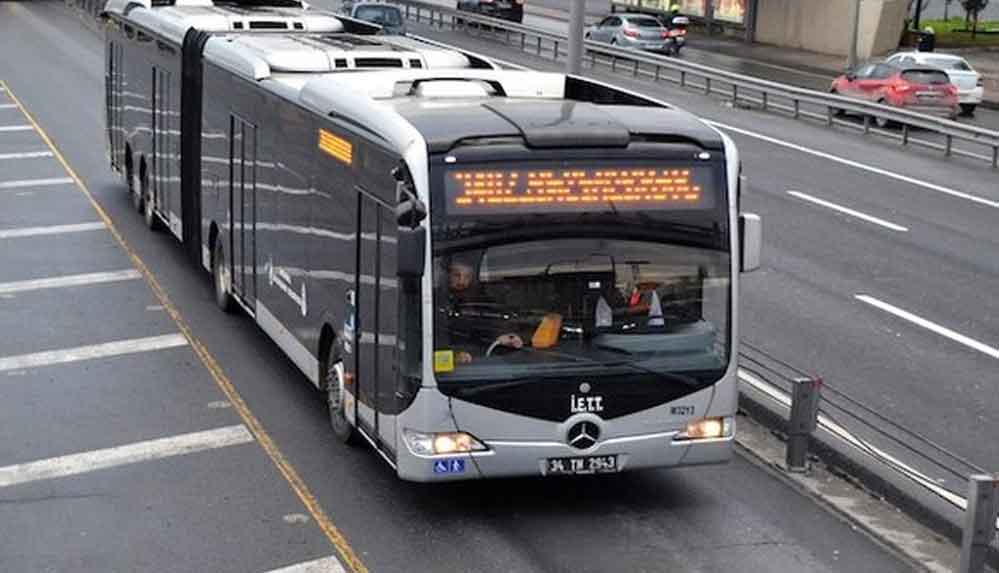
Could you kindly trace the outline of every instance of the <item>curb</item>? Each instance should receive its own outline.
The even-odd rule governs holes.
[[[810,450],[834,472],[845,476],[871,494],[892,504],[919,523],[943,536],[959,547],[961,543],[964,521],[964,512],[945,500],[923,489],[881,461],[847,443],[821,426],[812,436]],[[787,430],[788,408],[756,389],[746,384],[740,384],[740,408],[752,419],[763,426],[782,432]],[[992,545],[987,562],[999,570],[999,549]]]

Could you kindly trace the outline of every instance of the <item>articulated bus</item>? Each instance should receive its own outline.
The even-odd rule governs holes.
[[[340,15],[306,8],[297,0],[266,0],[214,3],[209,0],[110,0],[104,10],[106,24],[106,123],[112,168],[124,174],[135,206],[151,229],[163,226],[192,248],[200,244],[199,224],[184,225],[185,219],[199,221],[197,200],[185,204],[184,199],[196,199],[196,193],[184,193],[183,188],[200,188],[200,139],[202,62],[207,48],[224,43],[235,43],[254,56],[254,81],[278,75],[351,71],[387,67],[414,68],[435,67],[494,67],[488,60],[468,52],[460,52],[411,38],[380,35],[382,27]],[[191,251],[192,258],[200,258],[200,251]]]
[[[525,475],[576,475],[725,462],[732,456],[737,404],[738,300],[740,274],[759,266],[762,230],[759,217],[739,212],[739,155],[731,140],[692,115],[656,100],[581,77],[539,72],[400,66],[376,71],[271,73],[263,66],[281,54],[280,48],[210,37],[202,52],[195,105],[181,107],[181,139],[192,124],[200,141],[197,186],[182,186],[183,205],[196,205],[197,219],[184,212],[183,226],[197,225],[199,263],[210,273],[217,303],[225,311],[240,309],[253,318],[326,398],[333,432],[342,442],[368,442],[407,481],[439,481]]]

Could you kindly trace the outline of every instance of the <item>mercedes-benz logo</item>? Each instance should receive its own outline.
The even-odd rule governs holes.
[[[590,392],[591,388],[590,384],[586,382],[582,382],[579,387],[579,391],[584,394],[586,394]]]
[[[597,443],[601,432],[595,423],[587,421],[574,424],[567,433],[567,443],[574,448],[582,450],[589,449]]]

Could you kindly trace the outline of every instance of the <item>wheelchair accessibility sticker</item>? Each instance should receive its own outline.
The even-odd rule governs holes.
[[[433,461],[433,472],[436,474],[453,474],[464,473],[466,465],[464,459],[443,459]]]

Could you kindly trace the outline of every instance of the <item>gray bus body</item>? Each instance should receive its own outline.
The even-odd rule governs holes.
[[[300,7],[269,6],[264,3],[246,4],[180,0],[153,4],[131,0],[110,0],[103,11],[106,21],[106,125],[111,164],[128,182],[137,209],[144,213],[149,226],[163,225],[187,246],[193,259],[200,259],[198,225],[185,225],[185,220],[199,221],[197,192],[184,193],[182,189],[200,186],[200,112],[203,51],[210,38],[238,44],[257,57],[255,74],[321,72],[387,67],[413,67],[492,66],[480,56],[449,50],[410,38],[380,36],[381,27],[344,16]],[[182,107],[191,113],[181,114]]]
[[[198,205],[197,243],[185,245],[213,275],[221,304],[235,300],[329,399],[338,436],[362,435],[405,480],[436,481],[507,476],[579,474],[726,462],[732,456],[737,390],[739,272],[759,255],[742,251],[742,228],[753,227],[738,213],[739,157],[732,140],[690,115],[661,102],[583,78],[553,74],[485,69],[403,69],[365,72],[275,73],[251,46],[228,38],[209,38],[204,47],[195,106],[199,118],[180,117],[180,126],[197,125],[199,165],[195,186],[183,187],[183,203]],[[479,291],[466,290],[450,274],[465,265]],[[518,177],[552,181],[519,185]]]

